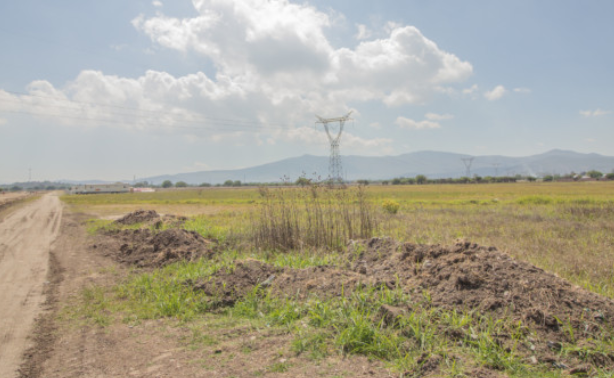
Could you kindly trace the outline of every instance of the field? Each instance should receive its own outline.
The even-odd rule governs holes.
[[[146,322],[157,319],[189,327],[188,346],[197,351],[232,349],[236,359],[260,357],[262,365],[238,374],[236,365],[214,359],[203,363],[208,369],[236,376],[286,375],[296,377],[312,367],[322,376],[352,376],[358,374],[344,358],[368,358],[365,368],[396,376],[610,376],[614,362],[614,342],[609,315],[614,316],[614,276],[614,182],[589,182],[585,183],[532,183],[465,185],[424,185],[352,188],[344,190],[320,188],[244,189],[201,189],[152,193],[61,197],[73,213],[88,214],[87,228],[99,252],[112,257],[122,266],[132,266],[111,285],[87,286],[62,313],[65,320],[85,319],[86,323],[104,328],[127,322]],[[120,223],[112,220],[139,209],[154,210],[170,217],[149,216]],[[249,343],[224,335],[245,327],[257,336]],[[196,231],[200,254],[186,249],[196,236],[178,230]],[[334,374],[323,366],[336,360]],[[498,285],[507,280],[505,292]],[[348,243],[349,239],[366,239]]]

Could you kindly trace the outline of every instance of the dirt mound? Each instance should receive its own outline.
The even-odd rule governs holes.
[[[571,284],[565,280],[525,262],[517,261],[493,247],[484,247],[461,240],[452,246],[401,244],[389,239],[375,238],[367,241],[355,242],[350,244],[348,253],[357,257],[352,270],[373,278],[377,281],[384,281],[397,277],[401,286],[407,290],[419,292],[426,288],[430,296],[432,306],[461,310],[477,309],[484,312],[494,313],[497,317],[511,317],[515,320],[533,323],[535,329],[548,334],[551,339],[564,340],[568,334],[562,330],[570,325],[577,330],[573,337],[590,338],[605,324],[614,318],[614,302]]]
[[[350,293],[358,286],[368,286],[393,288],[399,286],[406,292],[420,298],[425,291],[429,294],[430,301],[419,305],[461,311],[474,311],[478,314],[487,313],[498,319],[504,319],[525,325],[541,340],[548,340],[534,346],[532,350],[546,355],[556,352],[553,348],[557,343],[584,340],[590,341],[604,330],[614,326],[614,302],[585,290],[530,264],[518,261],[492,247],[484,247],[464,241],[448,246],[400,243],[388,238],[375,238],[368,240],[351,242],[348,247],[346,269],[325,266],[302,269],[279,268],[257,260],[238,261],[233,270],[222,270],[205,282],[197,282],[193,287],[217,298],[224,304],[231,305],[258,286],[270,288],[273,293],[301,298],[314,294],[332,297]],[[610,357],[604,354],[605,361],[597,364],[611,364]],[[394,314],[398,309],[392,308],[383,310]]]
[[[136,230],[124,230],[112,232],[102,236],[102,240],[92,246],[93,249],[98,249],[103,253],[111,256],[121,263],[143,267],[159,267],[182,260],[191,261],[204,257],[210,257],[214,252],[215,244],[193,231],[188,231],[181,229],[169,229],[155,233],[147,229],[138,229]]]
[[[132,225],[138,223],[149,222],[160,219],[160,215],[154,210],[138,210],[127,214],[121,218],[115,221],[116,224],[125,225]]]
[[[194,288],[202,291],[208,295],[217,297],[224,305],[231,305],[258,286],[272,289],[273,293],[303,299],[311,294],[317,294],[322,297],[335,297],[350,293],[359,285],[375,284],[375,281],[350,271],[337,269],[330,267],[313,267],[301,269],[280,268],[257,260],[249,259],[242,261],[238,261],[233,270],[221,269],[211,280],[195,283]]]

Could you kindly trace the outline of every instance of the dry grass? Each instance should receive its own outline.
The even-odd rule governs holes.
[[[193,223],[195,229],[211,230],[214,226],[217,234],[226,233],[241,237],[250,232],[261,242],[267,233],[274,239],[300,240],[328,238],[328,242],[308,242],[312,245],[332,245],[330,240],[334,239],[337,246],[345,239],[369,235],[388,235],[410,242],[452,244],[456,238],[465,238],[481,244],[493,245],[519,259],[527,261],[598,293],[614,298],[614,279],[611,274],[614,262],[614,182],[589,182],[585,183],[536,183],[461,185],[426,185],[375,187],[365,187],[363,205],[355,206],[356,198],[328,208],[335,210],[325,215],[308,197],[304,189],[268,189],[273,193],[284,193],[286,204],[263,195],[255,188],[226,190],[222,189],[95,196],[67,196],[63,197],[73,210],[109,217],[120,215],[138,208],[155,209],[159,212],[193,216],[199,214]],[[360,206],[372,205],[371,232],[360,233]],[[397,202],[401,205],[397,214],[391,214],[380,208],[387,199]],[[302,243],[283,243],[274,240],[269,246],[300,248]],[[311,230],[312,237],[302,232],[297,236],[297,227]],[[348,220],[352,222],[351,231],[341,231]],[[335,237],[328,237],[333,226],[340,232]],[[297,226],[297,222],[307,221],[306,226]],[[333,196],[320,202],[333,201]],[[258,222],[257,218],[269,220]]]

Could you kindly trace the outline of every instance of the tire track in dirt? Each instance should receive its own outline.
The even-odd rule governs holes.
[[[16,377],[23,353],[29,346],[28,336],[31,332],[37,315],[44,300],[44,288],[49,266],[49,253],[51,244],[56,237],[62,211],[62,206],[57,196],[48,194],[33,202],[24,205],[5,217],[0,225],[0,238],[2,242],[0,264],[0,320],[0,377]]]

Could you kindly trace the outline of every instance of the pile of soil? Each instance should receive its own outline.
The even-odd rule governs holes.
[[[168,214],[161,216],[154,210],[137,210],[127,214],[121,218],[114,221],[115,224],[122,225],[132,225],[141,223],[146,227],[152,226],[156,229],[160,229],[166,226],[166,228],[174,228],[181,227],[187,218],[183,216],[179,216]]]
[[[139,267],[161,267],[179,261],[193,261],[205,257],[211,257],[215,250],[215,243],[204,238],[198,233],[181,229],[169,229],[155,233],[147,229],[139,229],[135,230],[125,230],[110,232],[100,238],[92,247],[122,263]]]
[[[403,312],[429,307],[461,311],[473,311],[477,314],[488,314],[497,319],[510,320],[516,324],[520,321],[535,338],[531,345],[525,344],[518,346],[518,353],[534,356],[541,362],[554,363],[562,342],[587,343],[614,326],[614,302],[570,283],[528,263],[517,261],[493,247],[485,247],[462,240],[451,246],[399,243],[389,238],[374,238],[369,240],[350,242],[346,256],[347,261],[345,269],[324,266],[301,269],[280,268],[257,260],[238,261],[233,270],[221,270],[207,281],[194,283],[194,288],[215,297],[223,304],[231,305],[258,286],[269,288],[275,294],[303,298],[311,294],[330,296],[349,295],[356,287],[364,285],[393,288],[398,286],[419,300],[425,290],[430,294],[430,302],[420,301],[403,308],[386,307],[381,309],[386,324],[394,324],[394,318]],[[597,366],[613,366],[614,357],[606,354],[595,354],[590,362]],[[508,335],[498,335],[498,342],[505,345],[513,343]],[[472,336],[460,331],[455,337],[461,339]],[[569,327],[573,327],[573,337],[569,331]]]
[[[115,223],[121,225],[132,225],[137,223],[141,223],[154,221],[160,219],[160,215],[154,210],[138,210],[131,213],[129,213],[122,217],[116,220]]]
[[[254,259],[247,259],[236,263],[232,270],[223,269],[218,272],[209,280],[198,282],[194,285],[194,289],[202,291],[207,295],[214,296],[224,304],[231,305],[259,286],[265,288],[271,288],[274,294],[281,294],[299,299],[303,299],[312,294],[317,294],[321,297],[337,297],[343,294],[349,294],[359,285],[366,285],[375,283],[372,279],[366,278],[355,272],[325,266],[319,267],[311,267],[303,269],[280,268]]]
[[[505,317],[532,323],[534,328],[553,339],[564,341],[566,333],[562,331],[563,323],[568,322],[578,331],[573,337],[590,338],[606,323],[611,326],[614,319],[614,302],[570,283],[563,279],[525,262],[517,261],[494,247],[485,247],[461,240],[452,246],[401,244],[389,239],[376,238],[366,241],[352,242],[347,252],[358,257],[351,270],[384,282],[398,277],[399,283],[404,289],[419,292],[426,289],[430,295],[432,306],[448,309],[465,310],[475,309],[493,314],[501,318]]]

